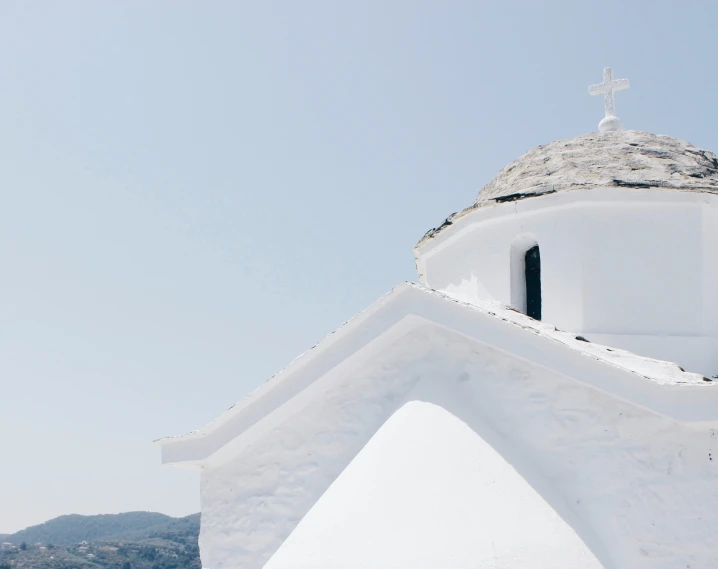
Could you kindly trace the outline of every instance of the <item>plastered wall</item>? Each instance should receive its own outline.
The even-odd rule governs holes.
[[[458,237],[448,238],[422,261],[424,277],[429,286],[469,302],[476,298],[487,298],[522,309],[516,301],[516,269],[512,280],[512,244],[536,240],[541,252],[543,320],[564,330],[573,331],[643,355],[672,361],[705,375],[718,375],[718,208],[715,197],[708,194],[674,191],[624,192],[565,192],[505,206],[493,217],[485,215],[476,223],[467,218],[455,231]]]

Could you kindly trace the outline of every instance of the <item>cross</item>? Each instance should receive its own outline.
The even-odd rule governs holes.
[[[589,95],[595,95],[604,94],[605,116],[599,125],[600,132],[619,130],[623,129],[622,128],[620,121],[615,114],[614,91],[626,89],[630,87],[628,79],[620,79],[614,80],[611,67],[606,67],[603,72],[604,82],[589,87]]]

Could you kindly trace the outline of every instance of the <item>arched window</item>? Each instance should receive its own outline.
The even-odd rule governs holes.
[[[541,312],[542,308],[541,297],[541,266],[539,245],[535,245],[526,252],[524,260],[525,274],[526,304],[526,314],[531,317],[537,320],[541,320]]]
[[[540,252],[536,237],[529,235],[521,235],[514,240],[511,247],[511,303],[514,308],[539,321],[542,315],[541,286],[541,269]]]

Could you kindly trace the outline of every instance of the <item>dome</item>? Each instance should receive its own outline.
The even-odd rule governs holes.
[[[481,207],[492,203],[517,200],[558,191],[600,187],[633,188],[660,188],[718,193],[718,158],[711,152],[697,148],[689,143],[666,136],[636,131],[619,131],[604,133],[593,133],[536,147],[506,167],[487,185],[481,190],[473,207]]]
[[[667,136],[637,131],[618,131],[602,133],[592,133],[539,146],[531,150],[501,170],[497,176],[481,190],[473,204],[460,212],[452,214],[439,227],[429,230],[415,246],[420,247],[470,212],[499,203],[515,201],[562,191],[603,188],[645,189],[652,188],[718,194],[718,157],[712,152],[700,149],[687,142]]]
[[[676,363],[687,369],[718,378],[718,159],[715,154],[674,138],[635,131],[588,134],[535,148],[502,170],[479,194],[472,206],[448,218],[440,227],[427,233],[414,249],[421,282],[463,302],[493,300],[593,342]]]

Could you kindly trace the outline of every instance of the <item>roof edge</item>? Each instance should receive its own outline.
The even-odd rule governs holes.
[[[675,364],[638,356],[629,352],[588,343],[583,339],[491,301],[484,301],[477,305],[461,302],[442,293],[411,283],[403,283],[314,347],[203,429],[181,437],[167,438],[156,441],[163,449],[163,462],[180,466],[204,466],[224,447],[303,392],[307,387],[351,356],[377,340],[383,346],[389,339],[386,334],[408,317],[413,317],[412,322],[395,334],[404,334],[418,322],[444,327],[522,359],[562,374],[645,408],[683,422],[718,422],[718,384],[707,381],[700,375],[683,371]],[[353,341],[341,342],[349,336],[356,336]]]

